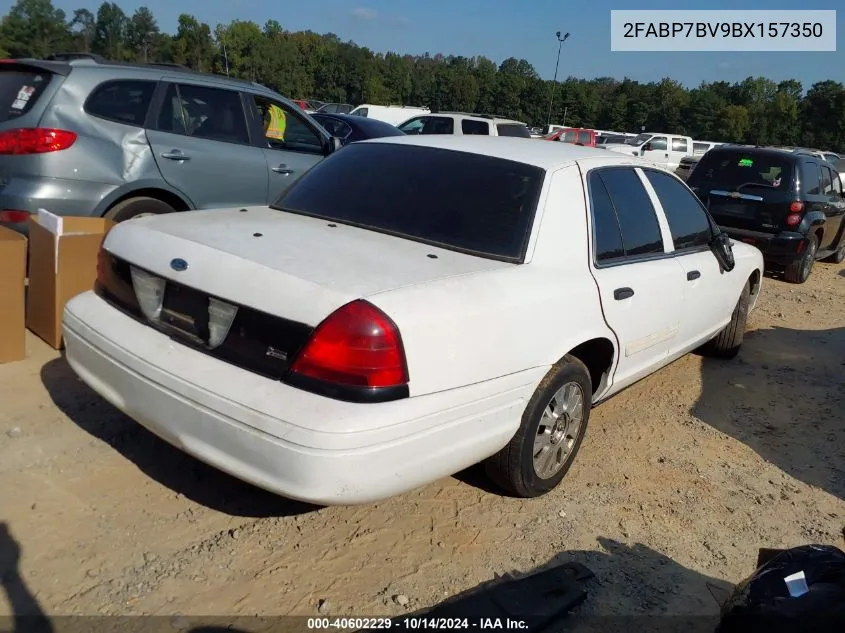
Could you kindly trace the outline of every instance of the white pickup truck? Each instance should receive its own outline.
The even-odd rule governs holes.
[[[622,143],[604,145],[605,149],[639,157],[658,166],[674,171],[678,166],[682,158],[693,154],[693,141],[692,137],[660,133],[642,133]]]
[[[105,399],[172,444],[230,474],[287,497],[320,504],[366,503],[409,490],[483,461],[492,479],[513,495],[535,497],[554,489],[568,471],[584,437],[592,406],[699,346],[717,357],[730,358],[739,353],[748,314],[758,298],[764,265],[759,249],[730,241],[689,188],[673,175],[630,156],[562,143],[530,143],[526,139],[482,136],[424,135],[387,137],[350,144],[307,172],[273,205],[151,216],[120,223],[107,235],[99,256],[97,289],[72,298],[63,313],[67,360],[79,376]]]

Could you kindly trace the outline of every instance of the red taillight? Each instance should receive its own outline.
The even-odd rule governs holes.
[[[791,227],[794,227],[800,224],[801,220],[801,215],[797,213],[790,213],[786,218],[786,224]]]
[[[5,209],[0,211],[0,222],[9,223],[23,223],[27,222],[30,216],[30,213],[25,211]]]
[[[0,132],[0,155],[24,155],[45,153],[63,150],[72,147],[78,136],[73,132],[65,130],[45,128],[20,128]]]
[[[292,365],[291,371],[300,375],[326,382],[364,388],[393,387],[407,384],[409,379],[403,345],[398,329],[391,319],[375,306],[363,300],[356,300],[336,310],[319,325]]]
[[[790,213],[800,213],[804,211],[805,206],[803,202],[797,201],[793,201],[790,205],[789,209]]]

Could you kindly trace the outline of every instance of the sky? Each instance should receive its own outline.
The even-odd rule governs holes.
[[[496,2],[476,0],[136,0],[117,0],[128,15],[141,5],[150,7],[163,31],[174,32],[179,13],[190,13],[213,26],[236,19],[251,20],[261,25],[274,18],[290,31],[309,29],[319,33],[333,32],[344,40],[351,40],[375,51],[420,54],[427,52],[468,56],[485,55],[498,63],[508,57],[527,59],[545,79],[553,78],[558,49],[555,31],[569,32],[572,36],[563,44],[558,77],[592,78],[604,76],[654,82],[668,76],[689,87],[716,80],[740,81],[748,76],[764,76],[774,80],[799,79],[807,89],[814,82],[830,79],[845,82],[845,6],[838,0],[710,0],[694,8],[685,2],[644,0],[579,0],[500,0]],[[837,16],[837,52],[759,53],[702,52],[684,53],[610,52],[610,9],[690,9],[699,7],[713,9],[839,9]],[[95,0],[54,0],[54,5],[71,15],[74,8],[86,7],[95,12],[100,3]],[[1,0],[0,8],[12,2]]]

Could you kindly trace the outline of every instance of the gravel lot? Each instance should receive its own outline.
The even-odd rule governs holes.
[[[759,547],[787,547],[812,542],[841,545],[845,513],[845,379],[845,268],[819,263],[807,285],[795,286],[767,277],[739,359],[726,363],[689,355],[596,408],[578,460],[560,488],[544,498],[527,501],[500,497],[475,469],[373,506],[317,509],[281,499],[226,476],[173,449],[106,404],[77,379],[60,355],[30,336],[28,360],[0,367],[0,520],[20,547],[19,561],[8,538],[0,544],[0,572],[9,587],[20,579],[49,614],[315,614],[322,599],[322,611],[336,615],[396,614],[425,607],[511,571],[526,572],[562,559],[580,561],[596,572],[582,614],[713,614],[718,608],[706,585],[735,582],[752,572]],[[0,590],[0,615],[12,613],[12,603]]]

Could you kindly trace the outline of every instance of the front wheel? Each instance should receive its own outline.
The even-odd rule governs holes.
[[[514,495],[527,498],[541,496],[557,486],[571,466],[584,438],[592,404],[592,388],[590,375],[585,365],[577,358],[568,355],[548,372],[533,394],[523,414],[521,425],[507,446],[485,462],[486,473],[495,483]]]
[[[702,346],[702,353],[714,357],[727,359],[734,358],[738,353],[742,344],[746,327],[750,304],[751,290],[749,281],[745,286],[738,302],[732,314],[730,322],[712,339]]]

